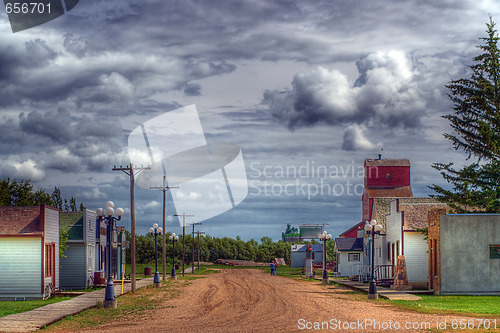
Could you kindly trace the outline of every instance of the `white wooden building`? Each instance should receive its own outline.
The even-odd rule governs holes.
[[[398,255],[404,255],[406,263],[408,283],[414,287],[427,287],[429,281],[428,274],[428,244],[424,234],[417,230],[427,227],[428,215],[429,211],[439,208],[447,208],[446,204],[440,203],[430,198],[398,198],[390,201],[389,213],[385,219],[385,227],[387,247],[385,258],[387,265],[396,265]]]
[[[48,297],[54,290],[59,288],[59,209],[45,205],[37,207],[0,207],[0,300],[19,300],[40,299]]]

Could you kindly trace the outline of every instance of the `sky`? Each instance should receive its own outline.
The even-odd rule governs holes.
[[[221,214],[207,219],[201,216],[188,218],[188,222],[202,222],[196,228],[212,236],[260,240],[264,235],[278,241],[287,225],[326,223],[326,228],[334,237],[361,220],[362,167],[365,158],[409,158],[411,165],[411,180],[414,197],[424,197],[432,193],[428,185],[445,183],[431,164],[454,162],[458,166],[469,163],[462,152],[456,152],[442,134],[451,130],[443,115],[453,112],[446,87],[451,80],[469,76],[468,68],[477,54],[490,14],[494,21],[500,19],[500,7],[493,0],[417,1],[278,0],[176,1],[82,0],[76,7],[56,20],[13,34],[5,9],[0,13],[0,178],[30,179],[36,188],[45,188],[50,194],[56,185],[66,197],[74,197],[91,209],[102,208],[109,199],[126,210],[121,224],[130,229],[129,177],[121,171],[112,171],[112,167],[130,164],[128,139],[132,131],[149,120],[185,106],[196,105],[206,143],[226,142],[240,147],[246,172],[248,193],[241,203]],[[162,221],[162,191],[136,187],[136,227],[139,234],[145,234],[151,225]],[[176,214],[191,213],[177,210],[169,194],[167,231],[182,232]]]

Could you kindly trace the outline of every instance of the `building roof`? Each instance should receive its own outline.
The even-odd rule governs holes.
[[[337,250],[340,251],[363,251],[363,238],[337,238],[335,239]]]
[[[61,212],[60,217],[60,230],[68,232],[68,240],[83,240],[83,212]]]
[[[323,250],[323,246],[320,244],[312,244],[312,248],[311,246],[313,252],[322,252]],[[307,244],[297,244],[297,249],[293,252],[305,252],[307,248],[306,247]]]
[[[370,166],[406,166],[410,167],[410,161],[407,159],[365,159],[365,165]]]
[[[380,187],[368,187],[367,189],[369,198],[382,197],[413,197],[411,186],[403,186],[399,187],[390,187],[386,188]]]
[[[27,207],[9,207],[4,206],[0,208],[0,235],[43,235],[43,226],[41,222],[41,210],[43,206]]]
[[[345,235],[353,231],[353,230],[357,230],[363,227],[365,223],[366,222],[362,221],[348,229],[339,235],[340,238],[345,238]]]
[[[410,199],[400,200],[399,205],[399,211],[404,212],[404,222],[403,229],[410,231],[427,227],[428,221],[428,213],[432,210],[439,208],[449,208],[447,204],[438,202],[434,199],[430,198],[412,198]]]

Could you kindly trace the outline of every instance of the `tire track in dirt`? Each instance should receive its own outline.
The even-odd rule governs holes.
[[[343,322],[358,322],[358,320],[373,319],[381,323],[428,322],[432,324],[431,328],[435,329],[436,320],[451,322],[452,319],[470,319],[464,316],[451,316],[424,314],[395,309],[392,305],[381,302],[369,302],[362,300],[356,300],[356,296],[346,294],[343,288],[331,286],[322,286],[320,282],[314,283],[273,276],[260,270],[230,269],[191,282],[181,290],[179,297],[164,301],[161,309],[153,310],[147,315],[132,321],[122,320],[88,331],[125,333],[129,332],[205,332],[307,332],[311,330],[299,330],[299,320],[312,323],[339,320]],[[348,332],[430,332],[425,329],[378,329],[374,328],[334,329],[328,329],[311,331]]]

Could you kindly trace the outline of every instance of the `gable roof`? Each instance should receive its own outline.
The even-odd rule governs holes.
[[[363,238],[336,238],[335,241],[336,246],[338,251],[363,251]]]
[[[322,252],[323,250],[323,246],[320,244],[312,244],[312,248],[311,246],[313,252]],[[307,248],[306,247],[307,244],[297,244],[297,250],[293,252],[305,252]]]
[[[41,211],[44,206],[24,207],[18,207],[4,206],[0,208],[0,235],[43,235],[43,226],[41,222]]]
[[[368,166],[410,166],[410,161],[407,159],[365,159],[365,164]]]
[[[354,230],[358,230],[361,226],[361,229],[364,225],[365,223],[366,222],[362,221],[343,232],[344,233],[339,234],[339,238],[346,238],[342,236],[344,236]]]

